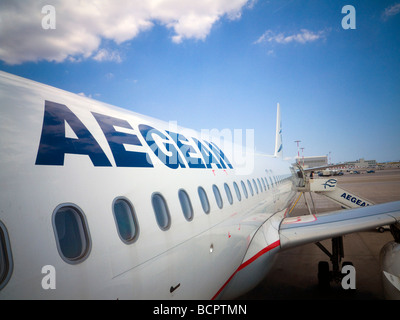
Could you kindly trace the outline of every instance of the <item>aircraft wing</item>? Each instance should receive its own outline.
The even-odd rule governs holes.
[[[400,221],[400,201],[381,204],[354,209],[343,210],[315,215],[309,215],[294,217],[290,217],[283,219],[280,228],[280,244],[282,249],[286,249],[305,244],[320,241],[326,239],[332,238],[350,233],[362,231],[380,226],[392,224]]]

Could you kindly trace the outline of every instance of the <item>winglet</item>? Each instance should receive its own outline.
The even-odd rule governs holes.
[[[282,146],[283,148],[282,139],[282,125],[281,121],[280,106],[278,102],[277,107],[277,111],[276,130],[275,148],[275,152],[273,156],[282,158],[283,157]]]

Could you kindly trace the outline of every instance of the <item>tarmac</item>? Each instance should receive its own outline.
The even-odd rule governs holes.
[[[253,290],[237,299],[242,300],[327,300],[331,299],[340,300],[379,300],[384,299],[381,281],[379,258],[381,248],[387,243],[394,240],[388,229],[382,233],[374,229],[343,236],[344,252],[344,257],[342,261],[348,261],[352,262],[356,272],[356,290],[344,290],[340,283],[331,283],[330,289],[326,291],[321,291],[318,286],[318,261],[329,261],[329,257],[314,244],[309,244],[281,252],[277,256],[272,268],[264,280]],[[338,186],[367,199],[376,204],[400,200],[400,169],[376,170],[374,174],[363,171],[359,174],[351,174],[347,172],[342,176],[334,176],[338,181]],[[314,194],[312,196],[318,213],[341,210],[340,206],[323,196]],[[302,196],[290,216],[297,216],[309,213]],[[320,242],[331,252],[331,240],[325,240]]]

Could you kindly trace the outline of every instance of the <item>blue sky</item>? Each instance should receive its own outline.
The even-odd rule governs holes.
[[[85,6],[77,0],[38,1],[4,0],[0,5],[0,70],[8,72],[167,121],[177,121],[179,125],[196,129],[254,129],[256,150],[273,154],[274,144],[276,107],[277,101],[281,105],[283,129],[284,157],[294,157],[297,153],[296,140],[300,140],[306,156],[327,155],[330,151],[332,162],[348,161],[363,158],[381,161],[400,160],[400,1],[287,1],[205,0],[201,1],[151,0],[141,2],[107,1],[94,7],[93,1],[85,1]],[[40,10],[47,4],[54,5],[57,28],[45,30],[41,26],[44,17],[50,17]],[[355,7],[356,29],[342,29],[342,20],[346,15],[341,12],[345,4]]]

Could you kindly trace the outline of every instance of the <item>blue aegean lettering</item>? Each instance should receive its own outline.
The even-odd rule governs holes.
[[[163,131],[146,124],[138,124],[136,128],[127,120],[113,117],[95,112],[90,112],[97,122],[107,141],[117,167],[132,167],[151,168],[155,166],[150,156],[149,152],[155,155],[165,165],[171,169],[185,168],[208,169],[234,169],[231,163],[223,152],[217,145],[173,132]],[[65,154],[87,155],[95,167],[112,167],[111,161],[95,138],[84,124],[66,105],[45,100],[44,115],[41,135],[35,165],[64,166]],[[66,129],[66,123],[76,136],[68,135]]]
[[[370,205],[365,202],[352,195],[347,193],[343,193],[341,196],[343,198],[361,207],[368,206]]]

